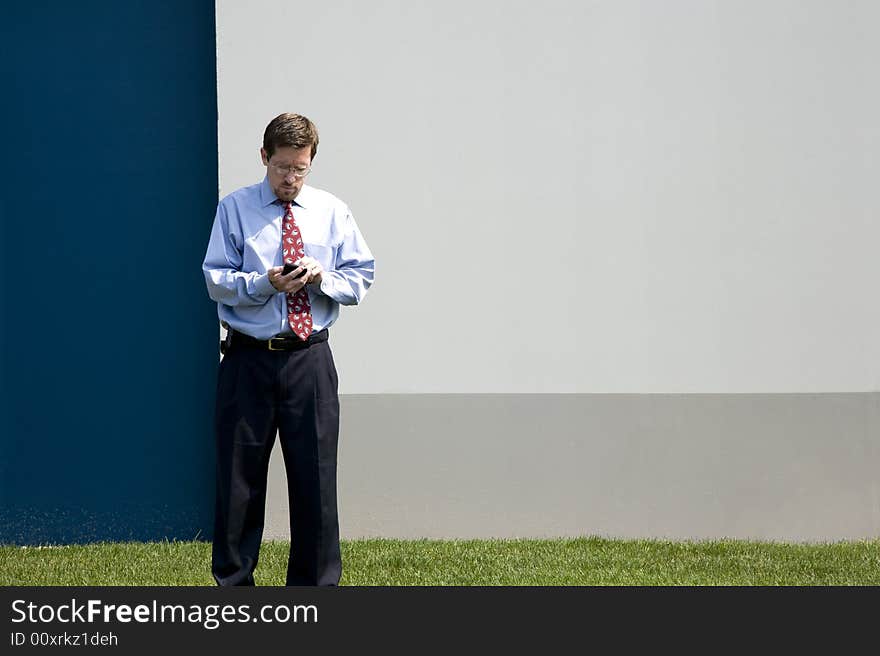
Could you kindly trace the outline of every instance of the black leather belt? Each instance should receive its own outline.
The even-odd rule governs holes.
[[[225,352],[231,346],[239,347],[239,346],[264,349],[272,351],[288,351],[306,348],[313,344],[328,341],[329,331],[325,328],[309,336],[307,340],[302,340],[294,335],[277,336],[266,340],[259,340],[240,332],[231,331],[226,344],[221,343],[221,351]]]

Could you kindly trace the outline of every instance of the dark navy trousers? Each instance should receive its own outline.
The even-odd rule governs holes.
[[[215,415],[217,467],[215,520],[211,570],[218,585],[254,585],[254,572],[257,565],[264,523],[268,468],[271,450],[277,433],[281,442],[286,472],[290,515],[291,544],[286,579],[286,585],[337,585],[342,572],[337,509],[337,451],[339,424],[338,378],[325,330],[312,335],[307,347],[296,350],[273,351],[251,345],[237,344],[234,338],[219,366]]]

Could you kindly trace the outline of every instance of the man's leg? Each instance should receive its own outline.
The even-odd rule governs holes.
[[[216,419],[217,476],[215,520],[212,557],[212,573],[217,583],[222,586],[254,585],[253,573],[257,564],[264,523],[267,478],[269,459],[276,432],[275,399],[276,362],[273,353],[233,346],[222,360],[218,377]]]
[[[281,376],[287,388],[279,408],[279,431],[287,475],[290,516],[291,546],[286,585],[338,585],[342,569],[339,538],[336,479],[339,423],[338,382],[329,343],[321,342],[300,351],[293,351]]]

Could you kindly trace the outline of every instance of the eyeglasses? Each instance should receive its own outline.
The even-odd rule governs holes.
[[[308,175],[311,171],[311,167],[299,168],[288,166],[280,166],[273,163],[271,166],[275,172],[279,175],[286,177],[293,175],[294,178],[301,179]]]

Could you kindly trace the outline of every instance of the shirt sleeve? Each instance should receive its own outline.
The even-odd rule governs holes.
[[[346,208],[343,223],[343,239],[337,250],[334,271],[324,271],[320,285],[320,291],[342,305],[357,305],[362,301],[374,278],[374,259],[350,211]]]
[[[242,263],[241,236],[237,235],[222,201],[218,206],[203,266],[203,270],[209,297],[216,302],[229,306],[264,305],[277,291],[270,282],[267,273],[249,272],[242,272],[240,268]]]

